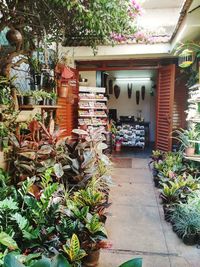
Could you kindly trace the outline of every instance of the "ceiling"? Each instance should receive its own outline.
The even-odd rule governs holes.
[[[143,14],[138,20],[138,25],[148,31],[156,33],[153,35],[163,36],[167,35],[167,36],[171,37],[175,29],[180,16],[180,13],[185,0],[145,0],[142,4],[142,6],[144,10]]]
[[[182,0],[163,0],[165,1],[161,0],[147,0],[142,4],[143,8],[148,9],[156,9],[160,8],[158,9],[165,8],[180,8],[182,5],[184,1]]]

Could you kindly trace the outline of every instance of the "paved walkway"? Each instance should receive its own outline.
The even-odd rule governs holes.
[[[113,204],[109,209],[109,215],[106,224],[108,232],[109,238],[112,242],[113,246],[111,250],[102,250],[99,267],[117,267],[123,262],[135,257],[143,257],[143,267],[200,267],[200,249],[184,245],[172,230],[170,224],[164,221],[162,207],[159,203],[159,193],[153,184],[151,174],[148,168],[148,158],[132,158],[132,167],[126,168],[119,168],[115,167],[113,171],[113,180],[115,184],[111,190],[110,200]]]

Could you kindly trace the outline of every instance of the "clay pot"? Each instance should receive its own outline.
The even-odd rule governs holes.
[[[67,84],[61,84],[60,88],[59,86],[58,89],[58,96],[60,97],[64,97],[64,98],[68,97],[69,89],[69,85]]]
[[[87,252],[87,256],[84,259],[83,266],[86,267],[94,267],[98,265],[100,254],[100,249],[98,250],[94,250]]]
[[[186,156],[191,157],[189,156],[193,156],[195,152],[195,148],[191,147],[189,147],[185,149],[185,152]]]
[[[11,29],[13,30],[9,30],[6,35],[6,38],[11,45],[15,45],[19,43],[21,43],[23,38],[22,39],[22,34],[20,33],[21,32],[15,29]]]

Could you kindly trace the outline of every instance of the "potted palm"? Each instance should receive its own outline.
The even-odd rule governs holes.
[[[181,146],[184,148],[186,156],[193,156],[195,152],[195,140],[196,142],[199,136],[199,132],[194,129],[196,128],[193,127],[187,130],[183,129],[176,130],[174,133],[178,135],[173,138],[176,139],[181,142]]]

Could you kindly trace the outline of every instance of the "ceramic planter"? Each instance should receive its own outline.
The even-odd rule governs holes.
[[[86,267],[96,267],[98,265],[100,254],[100,249],[96,250],[92,250],[87,252],[87,256],[84,259],[83,266]]]
[[[35,105],[36,101],[35,103],[35,98],[32,96],[25,96],[23,97],[24,105]]]
[[[191,157],[189,156],[193,156],[195,152],[195,148],[191,147],[189,147],[185,149],[185,152],[186,156]]]

